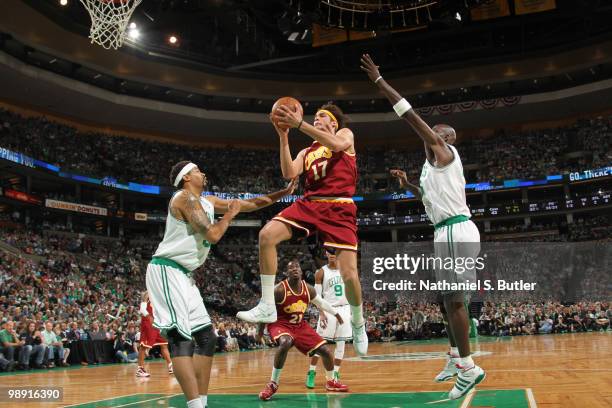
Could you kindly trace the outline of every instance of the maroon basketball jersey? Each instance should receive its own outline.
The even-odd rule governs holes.
[[[152,306],[150,301],[147,301],[147,304],[146,309],[148,313],[149,317],[150,316],[152,320],[153,318],[153,311]]]
[[[345,197],[350,198],[355,194],[357,179],[357,174],[356,155],[352,155],[345,152],[334,152],[330,149],[322,145],[318,142],[314,142],[306,151],[304,157],[304,171],[306,176],[304,197],[318,196],[323,197]]]
[[[277,321],[298,325],[303,321],[303,317],[310,301],[310,295],[306,284],[302,279],[301,284],[301,290],[297,293],[292,290],[286,278],[280,283],[283,285],[285,294],[282,302],[276,304],[277,314]]]

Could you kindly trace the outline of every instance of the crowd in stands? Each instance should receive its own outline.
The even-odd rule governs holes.
[[[558,220],[552,219],[540,222],[535,221],[526,226],[522,219],[511,223],[507,222],[497,225],[492,225],[490,229],[483,235],[483,241],[493,240],[499,240],[504,234],[521,233],[548,232],[548,235],[538,234],[527,240],[531,241],[554,242],[569,242],[590,241],[594,240],[603,241],[608,241],[612,239],[612,218],[608,215],[599,215],[595,216],[576,216],[572,223],[568,224],[566,220]],[[521,236],[515,240],[525,241],[528,236]]]
[[[483,306],[479,320],[479,333],[484,335],[507,336],[560,333],[571,333],[593,331],[605,331],[609,329],[612,318],[612,304],[604,302],[580,302],[569,305],[565,305],[558,302],[534,303],[488,303]]]
[[[560,333],[572,333],[609,330],[612,319],[612,302],[579,302],[572,304],[565,304],[555,301],[545,302],[486,302],[482,305],[480,314],[472,318],[479,334],[493,336],[509,336]],[[366,327],[370,341],[395,341],[424,339],[442,336],[444,330],[443,316],[437,303],[379,302],[367,303],[366,307],[368,319]]]
[[[114,354],[114,361],[133,362],[139,322],[138,308],[144,284],[144,268],[155,246],[139,239],[133,242],[58,232],[17,229],[2,229],[2,241],[18,250],[18,255],[0,250],[0,318],[3,325],[0,340],[3,344],[0,359],[0,369],[62,366],[68,363],[85,364],[99,362],[88,351],[74,344],[87,340],[106,342]],[[258,298],[259,289],[256,282],[257,248],[245,235],[236,235],[235,240],[215,248],[205,266],[195,275],[213,319],[218,336],[218,351],[229,351],[259,348],[265,345],[256,339],[256,327],[236,320],[233,316],[236,310],[252,306]],[[539,304],[536,299],[543,299],[544,295],[538,292],[534,299],[523,303],[509,302],[504,299],[485,304],[479,320],[479,330],[482,334],[506,335],[566,332],[608,329],[612,311],[609,303],[582,302],[567,306],[554,302]],[[401,340],[427,338],[443,334],[442,316],[438,304],[421,301],[378,297],[377,303],[366,303],[367,331],[372,340]],[[601,283],[609,280],[608,271],[588,270],[584,272],[583,291],[594,299],[605,299],[611,289]],[[302,245],[290,245],[281,250],[280,267],[294,257],[302,260],[311,259],[309,247]],[[565,295],[562,276],[566,271],[555,268],[557,286],[548,286],[549,295]],[[314,261],[303,262],[306,278],[311,280],[315,268]],[[316,312],[311,315],[311,323],[316,322]]]
[[[112,361],[129,362],[135,359],[140,317],[138,313],[146,267],[158,242],[158,237],[106,238],[72,232],[62,224],[53,224],[45,220],[35,227],[0,228],[0,241],[9,247],[0,251],[0,370],[38,368],[100,362],[82,344],[87,341],[104,343],[112,353]],[[213,191],[262,192],[283,187],[276,150],[249,150],[233,148],[194,148],[117,136],[79,132],[70,127],[39,118],[25,118],[0,109],[0,146],[61,166],[62,170],[97,177],[112,176],[124,181],[166,185],[170,167],[178,160],[188,159],[204,165]],[[544,276],[529,276],[529,271],[521,269],[522,278],[548,282],[531,295],[516,300],[500,294],[487,297],[477,319],[479,333],[497,336],[609,330],[611,315],[609,271],[589,266],[588,261],[580,272],[551,262]],[[490,138],[465,141],[457,146],[465,163],[476,164],[475,176],[478,181],[533,177],[609,165],[611,161],[612,117],[580,121],[565,128],[515,133],[501,132]],[[235,312],[253,306],[259,296],[257,235],[230,233],[220,245],[214,246],[206,263],[194,275],[215,324],[218,351],[247,350],[271,345],[269,339],[262,342],[257,339],[255,326],[234,319]],[[367,332],[372,341],[410,340],[442,335],[445,330],[439,305],[426,299],[401,299],[379,296],[376,302],[366,304]],[[520,239],[539,242],[611,241],[612,223],[609,216],[580,216],[570,223],[558,221],[495,224],[482,236],[519,232],[556,232]],[[413,180],[417,177],[424,158],[422,152],[392,148],[359,150],[360,193],[396,188],[393,180],[371,176],[398,167],[405,169]],[[279,272],[293,257],[300,260],[307,280],[312,282],[316,266],[313,247],[303,242],[292,242],[279,250]],[[510,276],[517,276],[521,264],[537,264],[539,252],[524,251],[515,258],[522,261],[502,265]],[[431,240],[430,234],[407,234],[402,241]],[[22,222],[17,210],[11,214],[0,214],[0,220]],[[573,161],[560,161],[565,152],[586,152]],[[58,196],[58,200],[77,201],[73,196]],[[573,303],[561,304],[559,298],[573,298]],[[314,310],[309,317],[315,325],[317,314]],[[240,156],[240,166],[235,165],[235,156]]]
[[[280,188],[284,185],[281,175],[278,151],[274,149],[254,149],[196,147],[150,141],[133,138],[92,133],[82,133],[71,127],[41,118],[26,118],[5,110],[0,110],[0,146],[60,166],[62,170],[99,178],[110,176],[123,182],[132,181],[146,184],[169,185],[168,174],[172,165],[180,160],[191,160],[202,165],[210,181],[210,188],[214,191],[237,192],[265,192]],[[529,178],[608,166],[612,161],[612,117],[599,117],[578,122],[562,128],[516,132],[502,130],[488,138],[459,141],[458,148],[464,164],[477,165],[471,182],[518,178]],[[395,147],[375,148],[358,145],[358,167],[361,174],[358,193],[397,189],[396,183],[387,176],[379,177],[374,175],[387,175],[390,168],[403,168],[412,179],[417,178],[424,159],[422,151],[407,150]],[[575,152],[576,159],[564,160],[565,153]],[[240,164],[236,163],[235,157],[240,157]],[[299,146],[295,146],[295,155]]]
[[[16,249],[16,254],[0,250],[0,319],[3,326],[0,330],[6,329],[0,344],[0,369],[39,367],[65,364],[72,341],[88,339],[116,343],[117,359],[121,361],[133,361],[133,338],[139,327],[139,304],[144,286],[145,267],[158,243],[136,239],[132,241],[90,236],[60,231],[36,231],[22,228],[14,229],[2,228],[0,232],[4,243]],[[253,306],[258,297],[257,260],[257,250],[255,244],[245,248],[237,243],[245,241],[240,235],[235,242],[214,248],[204,266],[194,273],[199,287],[205,288],[202,292],[204,300],[216,324],[219,352],[262,347],[256,340],[256,327],[233,319],[237,310]],[[47,323],[62,339],[62,350],[51,355],[51,348],[35,339],[43,335]],[[280,266],[294,258],[307,259],[308,247],[291,245],[280,250]],[[77,352],[80,363],[95,362],[84,349]],[[314,274],[314,264],[306,262],[302,266],[309,277]],[[23,345],[20,339],[31,325],[32,334]],[[2,358],[16,363],[4,367]]]

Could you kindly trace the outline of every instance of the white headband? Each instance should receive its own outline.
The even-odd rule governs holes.
[[[174,184],[175,187],[178,187],[184,176],[197,166],[193,163],[187,163],[189,164],[185,165],[176,177]]]

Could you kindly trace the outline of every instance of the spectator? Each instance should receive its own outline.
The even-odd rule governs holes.
[[[54,365],[63,366],[68,365],[64,363],[64,348],[61,339],[58,341],[57,336],[53,328],[53,323],[50,321],[45,322],[45,323],[45,329],[42,333],[42,340],[43,344],[46,348],[47,352],[48,363],[49,367],[53,367]]]
[[[25,346],[30,348],[30,361],[34,360],[33,368],[43,368],[43,364],[47,349],[42,340],[41,332],[36,327],[36,322],[30,321],[24,329],[19,338],[24,341]],[[49,365],[45,363],[45,367],[49,367]]]
[[[132,342],[128,340],[126,334],[121,332],[117,332],[115,337],[114,346],[115,356],[118,361],[122,363],[132,363],[137,362],[138,353],[134,349]]]
[[[26,341],[19,338],[14,328],[14,322],[10,320],[4,323],[4,328],[0,332],[0,341],[3,347],[2,351],[6,359],[10,362],[14,362],[16,357],[18,357],[19,364],[18,365],[18,369],[23,370],[28,370],[29,366],[30,354],[33,347],[26,345]]]

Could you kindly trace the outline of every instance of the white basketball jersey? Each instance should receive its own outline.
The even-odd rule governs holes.
[[[196,233],[190,225],[186,222],[175,218],[170,212],[170,204],[169,206],[164,237],[153,256],[172,260],[191,271],[195,270],[204,263],[208,255],[211,244],[200,234]],[[212,223],[214,222],[214,205],[204,197],[200,197],[200,202],[204,210]],[[189,194],[180,190],[174,194],[170,202],[179,194]]]
[[[431,222],[435,225],[451,217],[459,215],[472,216],[466,202],[465,186],[466,182],[464,177],[462,164],[457,150],[453,146],[448,145],[453,152],[454,158],[451,163],[443,167],[435,167],[426,160],[420,177],[420,184],[423,203],[427,214]]]
[[[335,307],[340,306],[347,305],[348,303],[346,296],[345,287],[342,277],[338,269],[331,269],[327,264],[322,267],[323,272],[322,295],[323,299]]]

